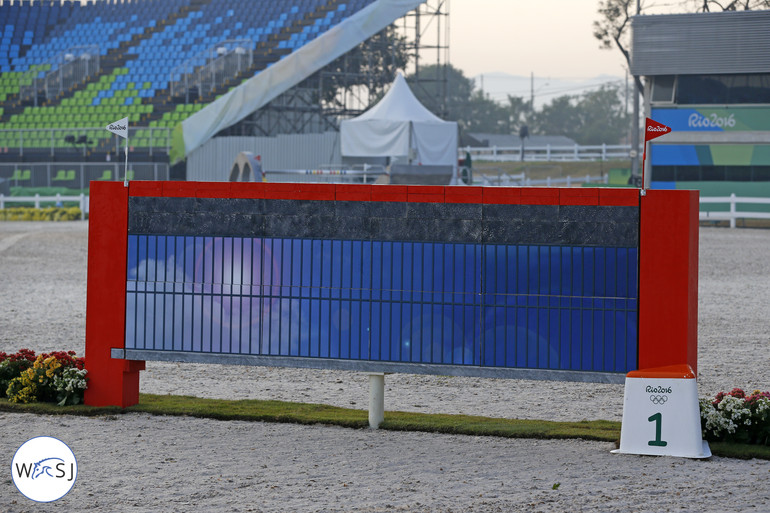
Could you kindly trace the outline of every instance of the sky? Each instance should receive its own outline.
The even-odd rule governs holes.
[[[467,78],[486,73],[500,72],[529,77],[531,73],[540,78],[560,78],[578,81],[602,75],[625,77],[625,61],[618,49],[600,50],[598,41],[593,37],[592,22],[597,19],[598,0],[451,0],[449,6],[450,30],[450,63],[462,70]]]

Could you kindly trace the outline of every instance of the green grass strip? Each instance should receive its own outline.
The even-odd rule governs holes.
[[[94,407],[82,405],[61,407],[51,403],[14,404],[0,398],[0,411],[66,415],[99,416],[135,412],[157,415],[184,416],[222,420],[234,420],[291,423],[308,425],[321,424],[363,429],[368,427],[368,411],[317,404],[299,403],[265,400],[232,400],[206,399],[187,396],[141,394],[139,404],[125,409],[114,407]],[[408,431],[516,438],[543,439],[579,439],[617,443],[620,436],[620,423],[608,421],[555,422],[551,421],[493,418],[477,416],[387,411],[380,429],[397,431]],[[770,447],[740,444],[710,443],[712,454],[719,456],[744,459],[756,458],[770,460]]]

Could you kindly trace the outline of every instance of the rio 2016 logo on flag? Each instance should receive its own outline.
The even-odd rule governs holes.
[[[28,440],[17,451],[12,460],[12,477],[15,485],[24,496],[36,502],[51,502],[59,499],[68,493],[74,485],[77,475],[77,462],[73,452],[65,443],[53,437],[42,436]]]

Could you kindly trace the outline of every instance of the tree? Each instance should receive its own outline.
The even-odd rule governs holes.
[[[753,10],[762,9],[767,9],[770,5],[770,1],[766,0],[740,0],[726,1],[704,0],[691,0],[687,3],[697,6],[696,11],[701,10],[704,12],[710,12],[712,5],[721,11]]]
[[[574,140],[579,144],[596,145],[605,143],[610,144],[618,144],[626,133],[627,121],[618,86],[605,85],[596,90],[577,96],[561,96],[544,105],[541,110],[534,113],[529,128],[531,133],[539,135],[564,135]]]
[[[543,105],[540,111],[534,113],[531,121],[528,126],[529,132],[534,135],[564,135],[573,139],[579,134],[580,117],[574,102],[576,97],[565,95],[553,99],[550,103]]]
[[[600,20],[593,22],[593,34],[600,42],[600,49],[610,49],[616,47],[621,51],[630,69],[629,35],[628,30],[631,15],[635,13],[638,0],[600,0],[598,11]],[[643,85],[639,77],[634,76],[634,81],[639,92],[643,93]]]
[[[510,133],[510,127],[508,111],[507,109],[492,99],[481,90],[475,90],[472,94],[462,118],[457,120],[462,129],[467,132],[498,133]]]
[[[450,64],[445,66],[429,65],[420,67],[419,72],[406,77],[411,88],[418,100],[432,112],[438,116],[448,120],[457,121],[465,117],[468,103],[472,95],[474,87],[474,82],[464,76],[463,72]],[[442,104],[444,93],[444,87],[446,87],[446,105]]]
[[[605,85],[598,89],[579,96],[563,96],[555,99],[538,111],[533,110],[530,99],[508,95],[505,103],[498,103],[476,87],[473,81],[465,77],[462,71],[450,65],[446,68],[446,85],[447,91],[446,114],[442,116],[440,102],[436,100],[441,97],[444,85],[441,80],[444,71],[434,64],[420,68],[420,82],[413,74],[406,78],[419,101],[435,114],[445,119],[457,122],[462,134],[476,132],[502,134],[518,134],[521,127],[527,125],[532,135],[566,135],[581,144],[618,143],[625,134],[627,122],[619,87],[615,85]]]
[[[419,75],[413,74],[406,78],[417,99],[432,112],[443,119],[457,122],[461,133],[476,132],[509,133],[508,110],[490,98],[480,90],[476,90],[474,81],[464,76],[463,72],[448,63],[445,69],[443,66],[431,65],[420,67]],[[443,90],[446,86],[446,106],[442,105]]]
[[[383,95],[385,89],[390,85],[397,70],[405,68],[409,61],[405,37],[398,34],[395,25],[391,25],[360,44],[356,48],[333,61],[316,74],[315,78],[322,77],[322,98],[327,106],[343,106],[341,99],[346,91],[351,92],[363,87],[367,88],[370,100]]]
[[[580,120],[580,133],[573,138],[580,144],[618,144],[623,136],[627,133],[628,123],[624,104],[621,98],[619,87],[611,85],[604,85],[597,90],[586,93],[578,100],[577,109]]]
[[[530,100],[521,97],[508,95],[506,108],[507,112],[507,120],[506,133],[517,133],[521,127],[528,124],[533,115],[533,106]]]

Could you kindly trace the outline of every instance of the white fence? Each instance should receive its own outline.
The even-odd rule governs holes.
[[[563,162],[570,161],[599,161],[628,159],[631,145],[580,145],[556,146],[549,145],[541,146],[527,146],[525,143],[524,147],[465,147],[459,149],[458,158],[463,160],[466,152],[470,153],[472,159],[476,160],[502,162],[507,161],[559,161]],[[524,154],[522,159],[522,149]]]
[[[373,183],[380,176],[387,174],[386,170],[384,166],[363,164],[351,166],[347,169],[343,169],[338,166],[331,165],[321,166],[317,169],[295,170],[280,170],[264,171],[268,182],[306,182],[329,183]]]
[[[6,208],[6,203],[33,203],[35,208],[40,209],[42,204],[47,204],[60,205],[64,202],[71,202],[78,201],[81,212],[81,219],[85,219],[86,214],[89,212],[89,196],[82,194],[74,196],[66,196],[59,194],[52,196],[40,196],[38,193],[33,196],[13,196],[7,197],[0,193],[0,209]]]
[[[544,186],[548,187],[557,186],[572,187],[584,183],[608,183],[609,176],[606,174],[602,176],[592,176],[588,175],[575,177],[569,176],[562,178],[531,179],[526,177],[525,173],[515,174],[510,174],[502,173],[496,174],[486,173],[484,174],[475,174],[473,185],[492,186]]]
[[[770,212],[759,212],[737,211],[737,204],[759,204],[770,205],[770,198],[750,197],[737,197],[734,193],[729,196],[721,197],[700,197],[700,204],[729,204],[729,211],[715,211],[701,210],[698,217],[702,221],[728,221],[731,228],[736,227],[736,219],[770,219]],[[35,208],[40,208],[42,204],[50,204],[59,205],[65,202],[78,201],[82,220],[89,211],[89,196],[83,194],[72,196],[65,196],[58,194],[54,196],[41,196],[37,194],[33,196],[6,196],[0,193],[0,209],[6,208],[7,203],[33,203]],[[512,175],[508,178],[521,180],[527,183],[519,183],[510,185],[544,185],[549,186],[561,184],[579,183],[575,178],[571,183],[571,178],[547,180],[526,180],[523,175]],[[597,182],[599,177],[586,177],[580,181],[592,181]],[[328,175],[341,178],[332,172]],[[357,175],[360,173],[351,173]]]
[[[729,204],[729,211],[700,211],[700,220],[714,220],[719,221],[724,220],[728,220],[731,228],[736,227],[736,220],[740,218],[745,219],[770,219],[770,212],[757,212],[737,211],[737,204],[761,204],[770,205],[770,198],[752,197],[737,197],[734,193],[729,196],[723,197],[700,197],[700,204]]]

